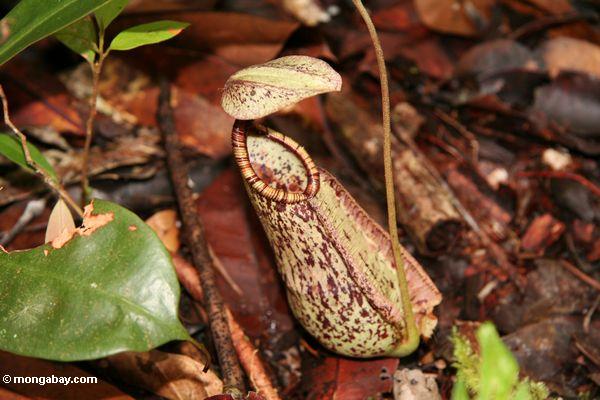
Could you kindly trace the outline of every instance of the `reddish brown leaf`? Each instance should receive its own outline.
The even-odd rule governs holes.
[[[246,334],[252,338],[258,338],[265,334],[284,334],[292,329],[293,323],[271,256],[262,236],[256,233],[263,231],[257,222],[248,220],[247,200],[237,171],[226,171],[215,180],[213,184],[204,191],[198,201],[198,211],[205,227],[207,241],[229,274],[242,291],[242,296],[237,295],[224,280],[220,280],[219,286],[226,301]]]
[[[209,52],[241,66],[246,66],[266,62],[276,56],[289,36],[300,25],[296,22],[272,20],[248,14],[211,12],[188,12],[184,13],[162,13],[160,18],[184,21],[192,25],[176,38],[168,42],[168,46],[174,46]],[[122,18],[123,27],[150,21],[148,17],[131,14]]]
[[[557,220],[550,214],[545,214],[533,220],[523,237],[521,242],[521,246],[523,250],[535,253],[541,255],[547,247],[551,245],[559,239],[565,229],[565,225],[561,222]]]
[[[362,361],[343,358],[327,357],[323,360],[309,359],[303,369],[305,372],[300,387],[303,398],[317,400],[381,398],[381,393],[391,392],[393,384],[392,376],[399,363],[398,359],[385,359]]]
[[[431,29],[446,33],[468,36],[472,36],[477,35],[488,26],[495,0],[477,0],[466,2],[458,2],[454,0],[415,0],[416,9],[423,23]]]

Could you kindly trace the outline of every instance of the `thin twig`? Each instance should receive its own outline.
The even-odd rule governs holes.
[[[600,293],[596,298],[593,304],[588,311],[585,316],[582,324],[584,333],[589,334],[590,330],[590,326],[592,318],[597,309],[600,304]]]
[[[99,84],[103,63],[105,58],[108,53],[104,51],[104,32],[100,31],[99,34],[99,40],[97,60],[91,64],[92,74],[92,93],[89,102],[89,111],[86,123],[86,137],[82,156],[81,175],[81,184],[82,194],[81,199],[82,205],[86,205],[89,189],[89,158],[93,135],[93,123],[97,114],[97,101],[99,94]]]
[[[600,198],[600,188],[595,184],[584,177],[580,175],[571,172],[565,171],[523,171],[516,173],[517,177],[537,177],[557,179],[563,179],[574,180],[588,189],[594,194]]]
[[[522,39],[526,36],[528,36],[546,29],[560,25],[568,24],[579,21],[585,21],[598,22],[598,15],[593,14],[589,14],[569,13],[571,14],[552,15],[533,20],[533,21],[523,25],[513,31],[508,37],[509,39],[516,40]]]
[[[258,351],[245,334],[242,328],[235,320],[230,310],[226,307],[226,312],[233,342],[241,362],[255,390],[267,400],[281,400],[277,390],[273,385],[271,381],[264,365],[258,354]]]
[[[194,200],[192,191],[188,185],[188,167],[183,160],[183,156],[175,129],[172,109],[170,104],[171,94],[169,83],[163,79],[161,86],[158,114],[159,126],[163,137],[171,179],[176,196],[183,225],[183,231],[192,255],[193,262],[198,272],[204,295],[204,301],[208,314],[210,326],[223,376],[225,392],[235,396],[241,396],[245,388],[242,371],[234,348],[222,298],[216,286],[215,269],[204,234],[204,228],[198,216],[196,204]]]
[[[36,162],[32,158],[27,145],[27,137],[14,125],[10,119],[9,114],[8,102],[2,85],[0,85],[0,98],[2,102],[4,119],[4,123],[10,128],[20,142],[22,150],[24,154],[26,162],[39,176],[41,176],[45,184],[51,188],[59,196],[77,213],[79,217],[83,218],[83,211],[60,184],[60,183],[55,179]]]
[[[401,248],[398,239],[398,235],[395,202],[395,194],[393,182],[393,170],[391,148],[391,128],[390,105],[388,77],[383,50],[377,32],[368,12],[360,0],[352,0],[354,4],[366,25],[373,44],[378,66],[380,78],[382,105],[382,122],[384,134],[383,146],[385,185],[388,216],[388,226],[400,289],[402,305],[405,322],[405,341],[399,350],[397,355],[402,356],[410,354],[419,346],[419,334],[416,324],[408,287]]]
[[[591,277],[566,260],[560,260],[560,264],[571,273],[579,279],[600,292],[600,281],[597,280]]]

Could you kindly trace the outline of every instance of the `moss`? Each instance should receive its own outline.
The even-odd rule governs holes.
[[[478,342],[480,347],[480,353],[476,354],[467,338],[459,333],[455,326],[452,331],[451,338],[454,348],[454,361],[452,365],[457,370],[456,377],[461,389],[453,391],[453,400],[465,399],[470,398],[480,400],[506,400],[510,399],[529,400],[543,400],[549,398],[549,391],[543,383],[533,381],[528,378],[518,379],[518,365],[515,358],[503,342],[491,323],[485,323],[477,331]],[[505,372],[489,369],[490,365],[495,366],[507,365]]]

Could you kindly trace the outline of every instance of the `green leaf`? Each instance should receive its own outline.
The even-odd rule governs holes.
[[[12,135],[4,133],[0,134],[0,154],[34,174],[36,172],[28,165],[19,140]],[[27,146],[32,159],[54,180],[58,183],[58,177],[54,169],[39,150],[28,141]]]
[[[323,93],[341,90],[342,80],[340,75],[324,61],[308,56],[286,56],[262,64],[249,67],[241,70],[232,75],[226,82],[222,98],[222,107],[230,115],[237,119],[247,120],[260,118],[292,105],[301,100]]]
[[[469,396],[468,394],[467,387],[464,381],[459,379],[454,385],[451,396],[452,400],[469,400]]]
[[[95,12],[95,16],[101,30],[105,30],[108,25],[119,15],[126,6],[130,0],[114,0],[99,8]]]
[[[99,7],[108,3],[112,0],[21,0],[0,22],[0,65],[3,64],[28,46],[58,31],[89,14]]]
[[[0,253],[0,349],[23,355],[62,361],[93,359],[124,351],[146,351],[169,341],[189,339],[189,335],[178,319],[177,313],[180,291],[170,256],[155,233],[133,213],[115,204],[95,199],[86,209],[83,227],[77,229],[70,240],[66,237],[57,238],[53,242],[30,250]]]
[[[514,400],[532,400],[532,399],[528,385],[525,382],[521,382],[517,387],[517,388],[512,398]]]
[[[486,322],[479,327],[476,334],[481,351],[481,357],[479,393],[478,400],[507,400],[512,398],[511,395],[514,387],[518,381],[519,366],[516,360],[510,351],[501,339],[492,323]]]
[[[109,50],[128,50],[145,45],[157,43],[170,39],[177,35],[190,24],[189,23],[165,20],[135,26],[127,29],[119,33],[113,40],[110,46]]]
[[[90,16],[88,16],[70,25],[58,32],[55,36],[59,40],[74,52],[81,55],[84,59],[90,63],[94,63],[94,58],[97,39],[96,29]]]

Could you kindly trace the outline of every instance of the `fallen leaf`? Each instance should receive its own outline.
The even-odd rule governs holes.
[[[287,39],[300,25],[296,22],[274,20],[248,14],[221,12],[189,12],[183,13],[173,12],[161,13],[161,18],[179,20],[190,23],[190,27],[167,44],[173,46],[201,51],[214,54],[238,65],[245,66],[264,62],[275,57],[279,52]],[[151,21],[148,16],[129,14],[122,17],[115,25],[120,28]]]
[[[559,37],[550,40],[541,45],[537,52],[541,56],[545,63],[549,73],[554,78],[564,71],[574,71],[586,73],[600,79],[600,47],[596,44],[583,40],[566,37]]]
[[[466,2],[453,0],[414,0],[416,9],[419,16],[425,25],[434,30],[445,33],[467,36],[475,36],[481,34],[487,27],[490,22],[492,8],[496,2],[495,0],[474,0]]]
[[[305,361],[304,371],[298,392],[303,394],[303,398],[324,400],[381,398],[381,393],[392,392],[393,382],[392,376],[399,363],[399,359],[357,360],[342,358],[327,357],[323,360],[318,360],[314,358]]]
[[[223,382],[211,369],[204,371],[205,365],[190,357],[178,354],[168,353],[156,350],[141,353],[133,352],[125,352],[111,356],[106,359],[110,367],[122,381],[145,389],[171,400],[202,400],[209,396],[216,395],[223,392]]]
[[[167,210],[158,211],[145,221],[157,234],[167,249],[172,253],[178,252],[180,246],[179,235],[179,230],[177,226],[177,212],[172,209],[165,209]]]

